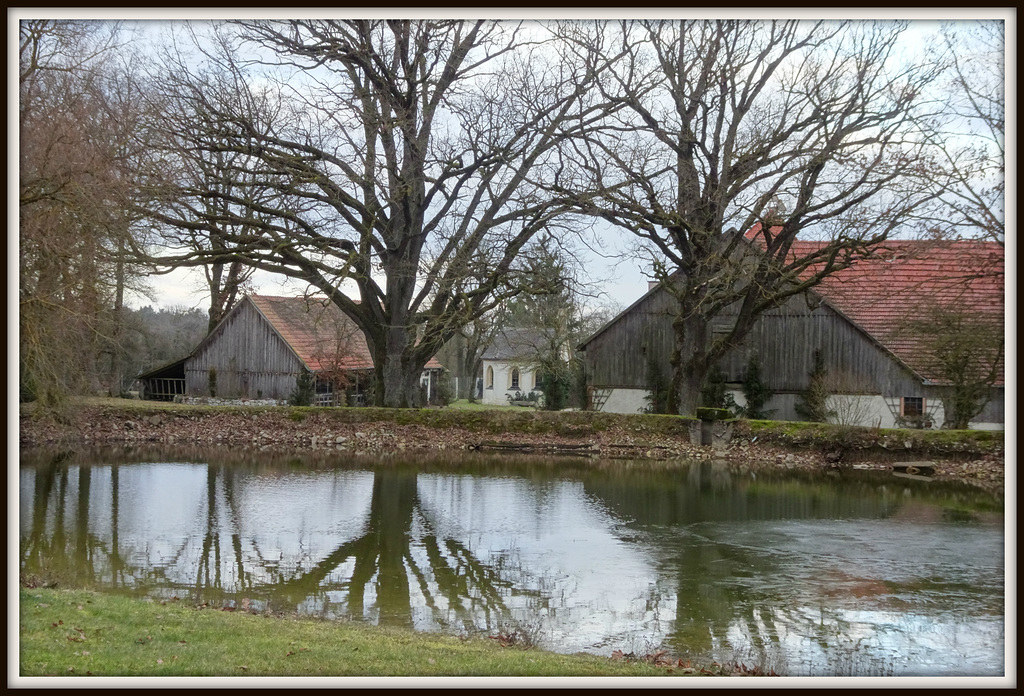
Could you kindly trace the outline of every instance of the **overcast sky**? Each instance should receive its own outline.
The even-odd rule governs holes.
[[[9,83],[9,113],[17,108],[16,60],[18,20],[30,17],[160,20],[221,19],[238,14],[238,8],[220,9],[165,9],[115,8],[93,9],[43,8],[8,9]],[[585,264],[589,277],[600,280],[611,304],[626,307],[647,290],[647,279],[639,261],[623,254],[631,240],[609,227],[604,227],[601,233],[613,258],[588,257]],[[834,18],[869,18],[931,20],[1002,18],[1007,20],[1007,83],[1010,90],[1015,87],[1016,45],[1015,11],[1009,8],[962,8],[937,10],[863,8],[837,11]],[[607,8],[583,12],[583,17],[722,17],[765,18],[794,17],[812,19],[830,15],[820,9],[750,9],[693,8],[670,10],[662,8]],[[151,304],[160,307],[180,306],[206,308],[208,300],[202,269],[192,269],[152,277],[153,298],[135,297],[128,301],[135,307]],[[246,10],[246,16],[293,18],[301,16],[395,16],[394,12],[380,8],[304,9],[298,10]],[[473,16],[529,19],[582,18],[579,8],[556,9],[521,8],[473,9]],[[260,273],[254,279],[257,291],[266,294],[299,294],[304,287],[283,278]],[[458,8],[400,8],[399,14],[404,17],[437,16],[464,16],[465,10]],[[16,175],[8,175],[8,198],[11,215],[17,216],[14,194]],[[9,118],[9,151],[17,149],[16,120]],[[1008,190],[1014,190],[1015,161],[1012,154],[1007,168]],[[1009,123],[1015,124],[1015,95],[1011,92],[1007,101]],[[17,297],[17,272],[9,272],[9,297]],[[9,255],[11,265],[17,257],[15,235],[9,235],[9,244],[14,247]],[[8,157],[9,169],[17,167],[18,157]],[[1016,210],[1007,210],[1008,222],[1013,225]],[[927,32],[935,26],[926,21],[918,29]],[[1012,139],[1015,128],[1010,128],[1007,137]],[[1011,141],[1007,152],[1016,153]]]

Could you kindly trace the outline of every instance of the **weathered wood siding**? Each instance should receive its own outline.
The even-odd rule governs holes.
[[[905,396],[925,396],[921,378],[899,363],[896,358],[859,329],[826,304],[811,309],[803,298],[797,296],[784,305],[762,315],[740,346],[724,357],[719,363],[729,382],[741,383],[750,355],[756,350],[762,362],[762,378],[772,390],[782,393],[803,391],[808,385],[816,350],[821,350],[825,365],[833,379],[839,379],[845,393],[870,393]]]
[[[675,300],[666,292],[659,291],[647,295],[642,298],[590,342],[586,346],[584,357],[588,385],[605,388],[647,388],[649,384],[649,364],[652,360],[667,378],[670,373],[669,359],[673,343],[671,322],[674,311]]]
[[[199,346],[185,365],[186,393],[193,396],[210,396],[209,376],[211,368],[216,369],[216,396],[227,398],[263,398],[286,399],[291,395],[302,368],[300,361],[249,300],[243,300],[237,311],[230,313],[210,337]]]

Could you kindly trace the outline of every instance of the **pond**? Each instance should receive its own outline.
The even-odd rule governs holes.
[[[642,655],[662,648],[685,658],[756,665],[788,676],[1003,676],[1005,671],[1004,513],[1001,501],[968,487],[855,471],[842,474],[754,473],[711,462],[676,464],[452,454],[444,460],[400,455],[374,460],[342,455],[283,455],[238,451],[83,451],[23,451],[19,488],[21,574],[77,586],[270,612],[288,612],[462,634],[520,633],[550,650],[610,655],[615,650]]]

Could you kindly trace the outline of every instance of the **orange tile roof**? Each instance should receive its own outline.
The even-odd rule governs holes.
[[[955,308],[972,317],[986,317],[1002,326],[1004,314],[1004,248],[995,242],[969,241],[922,241],[894,240],[887,243],[873,255],[827,277],[814,289],[832,306],[861,328],[923,378],[939,383],[943,381],[927,357],[927,337],[907,327],[908,322],[927,316],[930,307]],[[822,243],[801,241],[794,244],[792,254],[802,256],[818,247]],[[997,383],[1003,384],[1003,365],[1000,361]]]
[[[260,295],[248,295],[249,299],[308,368],[315,372],[329,370],[373,370],[373,362],[362,331],[337,306],[323,298],[287,297]],[[435,358],[431,358],[427,363],[426,368],[442,368]]]

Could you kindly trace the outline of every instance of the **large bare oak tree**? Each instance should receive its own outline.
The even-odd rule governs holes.
[[[589,88],[602,68],[585,55],[578,60],[559,54],[544,26],[483,21],[382,21],[255,21],[216,26],[214,45],[204,38],[199,54],[176,53],[162,76],[166,146],[145,175],[162,202],[148,210],[163,226],[171,244],[186,243],[192,248],[163,259],[180,265],[236,262],[300,280],[329,297],[363,331],[375,363],[375,403],[398,408],[416,403],[422,366],[461,328],[519,290],[514,280],[521,251],[572,207],[569,199],[535,184],[553,164],[556,145],[606,113],[597,92]],[[210,186],[210,163],[217,164],[218,185]],[[341,291],[346,281],[357,288],[356,298]]]
[[[925,60],[914,61],[900,55],[899,37],[904,25],[891,22],[717,21],[625,21],[607,26],[606,49],[625,54],[603,73],[598,83],[604,97],[617,108],[584,140],[564,143],[562,165],[551,182],[555,191],[575,191],[580,208],[633,233],[651,260],[656,276],[677,301],[669,408],[683,415],[695,411],[706,375],[719,358],[742,340],[763,312],[814,286],[825,276],[873,252],[892,235],[909,231],[935,194],[926,178],[925,152],[913,118],[938,70]],[[795,241],[808,238],[822,241],[811,250],[795,253]],[[595,46],[578,41],[575,51],[588,56]],[[721,322],[732,316],[724,331],[711,332],[712,321]]]

